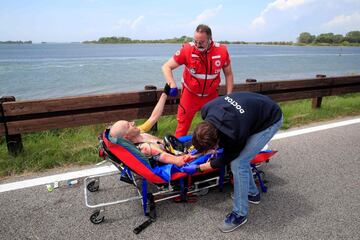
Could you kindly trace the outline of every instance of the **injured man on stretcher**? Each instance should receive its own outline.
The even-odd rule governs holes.
[[[154,159],[163,163],[169,163],[174,164],[178,166],[182,166],[187,162],[197,157],[196,155],[185,154],[177,156],[166,152],[164,145],[164,141],[157,137],[147,133],[158,120],[162,114],[166,101],[168,94],[165,86],[164,92],[159,99],[159,100],[152,112],[152,113],[148,120],[140,126],[136,126],[135,122],[131,122],[124,120],[120,120],[115,123],[111,126],[109,136],[109,140],[113,143],[117,143],[117,139],[122,138],[133,143],[146,157],[151,157]]]

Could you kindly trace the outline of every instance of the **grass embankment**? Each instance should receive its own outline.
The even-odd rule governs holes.
[[[16,157],[12,157],[8,155],[4,137],[0,138],[0,177],[4,177],[27,172],[38,171],[58,167],[92,164],[102,160],[98,157],[97,140],[98,134],[104,130],[107,125],[101,124],[99,125],[87,126],[69,129],[53,130],[30,134],[22,134],[24,149],[23,153]],[[281,103],[280,104],[284,114],[284,123],[282,129],[287,129],[293,127],[315,122],[337,118],[339,117],[360,115],[360,93],[341,96],[329,97],[324,98],[320,109],[311,109],[311,100],[304,100]],[[176,125],[176,120],[175,116],[163,116],[158,123],[159,132],[155,134],[161,137],[168,133],[174,133]],[[202,120],[198,116],[193,121],[192,128]]]

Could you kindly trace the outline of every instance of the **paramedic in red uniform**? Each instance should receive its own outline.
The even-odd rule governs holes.
[[[171,89],[170,96],[177,96],[177,86],[173,76],[172,71],[181,65],[185,65],[184,67],[182,83],[182,91],[177,113],[177,119],[178,123],[175,134],[176,137],[187,135],[189,129],[193,118],[197,111],[206,103],[218,97],[217,89],[221,81],[220,76],[221,69],[225,75],[227,95],[231,93],[233,89],[233,75],[231,67],[229,54],[225,45],[213,42],[211,30],[207,25],[200,24],[196,29],[194,35],[194,41],[183,45],[181,49],[162,66],[162,70],[165,78]]]

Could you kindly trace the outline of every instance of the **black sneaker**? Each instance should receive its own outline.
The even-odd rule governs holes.
[[[224,221],[218,226],[221,231],[226,233],[229,232],[234,231],[234,230],[247,222],[247,217],[245,216],[238,216],[236,213],[232,212],[231,213],[227,215]]]
[[[248,201],[251,203],[255,204],[259,204],[260,202],[260,193],[258,193],[258,194],[254,196],[248,195]]]

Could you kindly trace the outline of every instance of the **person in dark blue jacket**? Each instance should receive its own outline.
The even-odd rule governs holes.
[[[208,103],[201,110],[201,115],[204,121],[194,129],[192,141],[195,148],[201,152],[210,150],[219,147],[224,149],[222,158],[216,158],[206,163],[199,165],[191,164],[183,167],[183,171],[192,174],[198,171],[202,171],[213,168],[218,168],[230,163],[234,181],[234,195],[232,212],[226,216],[225,220],[219,226],[220,230],[224,232],[230,232],[247,222],[248,206],[248,202],[257,204],[260,203],[260,194],[255,184],[250,166],[250,162],[271,139],[282,125],[282,112],[278,104],[266,96],[260,94],[247,92],[239,92],[219,97]]]

